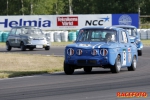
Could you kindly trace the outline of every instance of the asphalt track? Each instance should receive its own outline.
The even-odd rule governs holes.
[[[64,46],[54,46],[53,48],[52,46],[50,50],[40,49],[35,49],[32,51],[28,50],[28,49],[25,51],[21,51],[20,48],[12,48],[12,50],[10,51],[6,51],[6,48],[0,48],[0,53],[4,52],[5,53],[17,53],[30,54],[36,54],[49,55],[62,56],[64,56]]]
[[[0,100],[150,100],[150,51],[150,47],[145,47],[143,51],[143,56],[139,57],[137,65],[137,70],[135,71],[127,71],[127,69],[126,68],[122,68],[120,73],[116,74],[113,74],[107,69],[98,68],[93,70],[90,74],[84,73],[83,70],[76,70],[74,74],[72,75],[65,75],[64,72],[55,73],[51,74],[46,74],[30,76],[13,78],[7,79],[0,79]],[[63,55],[64,49],[63,47],[56,47],[47,52],[47,51],[43,50],[27,51],[23,52],[16,49],[11,51],[13,53],[29,53],[34,54],[41,53],[39,54],[49,55],[53,54],[58,55]],[[120,93],[124,93],[128,92],[129,93],[134,92],[138,93],[141,92],[145,92],[149,95],[146,98],[140,97],[126,98],[128,97],[120,98],[116,96],[118,92]],[[6,52],[1,47],[0,52]]]

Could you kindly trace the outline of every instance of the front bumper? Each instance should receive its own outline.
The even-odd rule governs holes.
[[[33,48],[44,48],[49,46],[51,45],[45,44],[37,44],[39,45],[31,44],[26,44],[27,49],[28,48],[32,47]]]
[[[92,57],[82,56],[83,57],[79,56],[75,57],[69,56],[67,56],[65,62],[66,63],[71,65],[80,66],[88,66],[99,67],[110,64],[108,62],[108,58],[107,57],[103,57],[97,56],[99,57],[94,57],[90,56]]]
[[[49,44],[46,40],[33,40],[27,43],[29,44],[26,44],[26,47],[41,48],[44,48],[48,46],[50,46],[50,42]]]

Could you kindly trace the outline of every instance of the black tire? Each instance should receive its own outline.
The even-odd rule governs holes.
[[[138,50],[138,56],[142,56],[142,50]]]
[[[119,73],[121,68],[121,59],[119,55],[118,55],[115,61],[115,65],[113,66],[111,66],[111,72],[114,73]]]
[[[126,68],[128,68],[128,71],[135,71],[136,70],[137,60],[135,55],[132,60],[131,66]]]
[[[45,49],[46,50],[50,50],[50,46],[46,46]]]
[[[10,46],[9,42],[6,42],[6,49],[7,51],[11,51],[12,47]]]
[[[65,74],[70,75],[74,73],[74,68],[73,67],[68,65],[69,64],[64,63],[64,70]]]
[[[31,52],[34,48],[33,47],[29,47],[29,49]]]
[[[92,67],[84,67],[83,70],[84,68],[84,72],[89,73],[92,71]]]
[[[25,51],[26,49],[26,47],[23,42],[20,44],[21,51]]]

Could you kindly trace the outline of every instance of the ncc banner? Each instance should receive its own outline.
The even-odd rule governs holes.
[[[85,14],[83,15],[36,15],[14,16],[0,16],[0,31],[6,30],[10,30],[11,27],[16,26],[32,26],[39,27],[44,30],[75,30],[79,29],[83,27],[90,26],[110,26],[118,24],[122,24],[133,25],[137,27],[138,27],[138,14]]]

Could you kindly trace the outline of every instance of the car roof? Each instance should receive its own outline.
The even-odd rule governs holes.
[[[137,28],[135,26],[131,25],[114,25],[111,27],[117,27],[130,28]]]
[[[87,26],[89,27],[84,27],[80,29],[109,29],[118,30],[123,28],[118,27],[114,27],[110,26],[112,27],[99,26]]]

